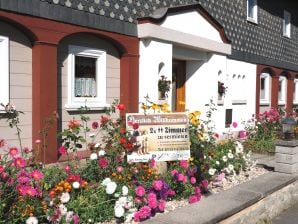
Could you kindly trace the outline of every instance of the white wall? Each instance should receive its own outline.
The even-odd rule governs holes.
[[[203,17],[196,11],[194,10],[192,11],[180,14],[173,14],[168,16],[165,20],[160,26],[163,27],[171,29],[190,34],[202,37],[219,42],[222,42],[219,32]]]
[[[165,75],[169,81],[172,79],[172,44],[156,41],[140,40],[140,53],[139,76],[139,102],[145,102],[144,97],[148,95],[152,101],[157,102],[158,98],[158,88],[157,84],[158,84],[159,75]],[[159,65],[160,63],[164,63],[164,67],[162,70],[162,74],[158,73]],[[171,98],[171,93],[169,93],[169,98]]]

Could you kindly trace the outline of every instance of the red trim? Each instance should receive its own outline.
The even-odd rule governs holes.
[[[95,35],[108,41],[115,45],[119,51],[121,56],[120,61],[121,66],[120,77],[121,82],[120,87],[120,100],[127,105],[128,112],[138,112],[138,87],[139,41],[137,37],[129,36],[121,34],[68,24],[58,22],[45,19],[17,14],[0,10],[0,19],[9,23],[14,26],[19,27],[27,36],[33,44],[32,52],[33,56],[32,60],[32,102],[33,100],[32,126],[33,146],[36,139],[40,138],[39,134],[44,126],[44,119],[51,116],[52,112],[57,110],[57,55],[57,47],[62,39],[68,36],[80,33],[87,33]],[[47,163],[56,162],[58,158],[57,151],[57,121],[50,130],[48,137],[48,145],[45,157]],[[40,160],[43,161],[43,155],[40,155]]]
[[[36,139],[41,139],[40,131],[44,128],[44,123],[45,119],[51,117],[52,113],[57,110],[57,45],[45,43],[38,42],[33,46],[32,53],[32,61],[33,65],[32,76],[32,121],[32,132],[33,140],[32,138],[33,146]],[[46,152],[39,152],[39,160],[42,161],[45,159],[45,162],[48,163],[56,162],[58,158],[57,149],[57,122],[55,122],[49,130],[47,140],[47,147]]]
[[[279,77],[284,75],[287,79],[287,90],[286,109],[287,113],[292,112],[293,108],[293,101],[294,83],[294,79],[296,75],[297,72],[290,71],[286,71],[281,68],[266,66],[268,65],[259,65],[261,64],[257,65],[256,87],[256,113],[257,115],[260,111],[260,77],[261,73],[262,73],[266,72],[270,74],[272,78],[271,87],[271,107],[278,108],[278,93]]]
[[[175,7],[167,8],[165,14],[160,17],[161,18],[146,17],[138,19],[138,23],[140,24],[147,23],[152,23],[159,24],[163,22],[167,17],[170,14],[180,13],[189,11],[194,10],[195,10],[203,17],[218,31],[223,42],[226,43],[230,44],[231,42],[227,37],[224,30],[223,26],[215,19],[199,4],[194,4],[190,5],[180,6]]]

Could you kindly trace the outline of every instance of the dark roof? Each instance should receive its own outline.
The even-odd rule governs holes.
[[[135,25],[138,18],[150,16],[156,9],[164,7],[170,7],[197,3],[197,0],[0,0],[0,9],[15,11],[21,13],[32,15],[69,23],[115,32],[137,36],[137,29]]]

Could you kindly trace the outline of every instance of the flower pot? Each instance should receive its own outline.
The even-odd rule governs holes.
[[[166,99],[166,93],[164,92],[159,91],[159,97],[157,98],[162,99]]]

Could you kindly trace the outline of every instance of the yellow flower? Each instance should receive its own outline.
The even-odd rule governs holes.
[[[149,106],[148,106],[144,104],[143,103],[141,107],[144,111],[145,110],[149,109]]]
[[[199,125],[199,120],[195,118],[192,118],[191,121],[192,124],[195,125]]]
[[[160,109],[159,105],[158,105],[154,103],[152,105],[152,109],[156,110]]]

